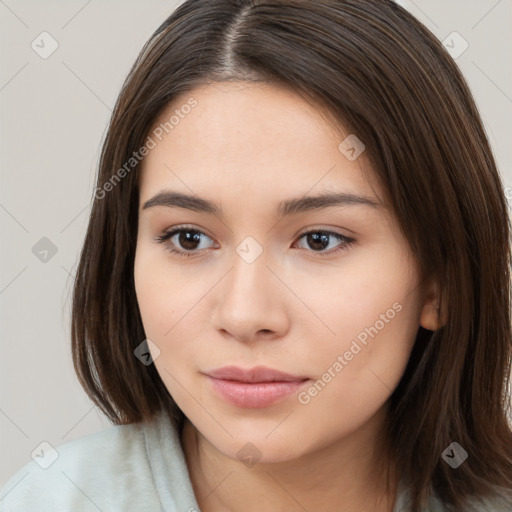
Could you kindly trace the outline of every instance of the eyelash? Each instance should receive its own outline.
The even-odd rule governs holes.
[[[167,231],[155,237],[156,242],[164,245],[165,249],[170,252],[179,256],[188,258],[196,255],[199,251],[191,252],[187,252],[178,250],[168,242],[173,236],[182,232],[192,232],[207,236],[206,234],[192,227],[186,226],[181,226],[170,231]],[[318,254],[322,257],[331,255],[347,249],[356,242],[356,240],[345,236],[339,233],[318,229],[316,230],[310,230],[299,235],[299,240],[305,236],[312,233],[327,235],[331,235],[343,243],[336,249],[324,252],[316,251],[308,251]]]

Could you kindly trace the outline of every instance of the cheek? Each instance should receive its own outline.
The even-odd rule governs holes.
[[[324,380],[329,380],[328,372],[336,375],[337,386],[329,384],[330,389],[343,388],[349,383],[352,390],[360,384],[363,389],[373,382],[380,386],[393,388],[398,382],[407,362],[418,329],[421,306],[417,277],[409,260],[402,254],[393,249],[360,253],[360,258],[323,281],[321,286],[314,289],[303,281],[301,293],[309,299],[308,304],[328,329],[315,346],[310,361],[318,379],[325,375]]]
[[[169,372],[177,376],[193,366],[199,350],[196,341],[205,337],[200,334],[204,329],[204,322],[198,320],[197,315],[201,315],[204,303],[201,299],[212,285],[208,279],[198,281],[196,272],[184,266],[170,263],[163,249],[140,245],[137,250],[134,265],[134,277],[136,294],[146,337],[156,345],[160,352],[159,357],[155,359],[155,364],[164,381],[168,385]]]
[[[186,293],[187,289],[179,279],[178,275],[169,275],[171,267],[162,262],[165,258],[157,258],[150,251],[146,251],[142,248],[138,248],[134,266],[134,275],[136,294],[146,337],[158,348],[158,355],[150,344],[150,348],[156,369],[170,394],[178,404],[186,403],[187,397],[183,392],[183,386],[190,387],[185,369],[189,368],[193,361],[193,356],[187,339],[183,339],[181,330],[186,323],[186,317],[180,321],[184,314],[184,302],[187,302]],[[190,337],[190,324],[188,333]]]
[[[182,308],[181,304],[186,300],[186,288],[179,281],[179,275],[170,274],[172,267],[165,263],[165,259],[153,247],[147,248],[143,245],[138,245],[134,265],[134,278],[136,295],[146,336],[156,344],[162,352],[166,351],[169,343],[172,339]]]
[[[134,276],[136,296],[147,336],[153,335],[155,338],[170,337],[169,331],[176,323],[183,314],[187,303],[193,303],[200,291],[198,285],[185,267],[172,262],[164,247],[144,241],[138,243],[134,264]]]
[[[348,434],[367,422],[376,412],[382,408],[400,381],[406,366],[419,324],[418,302],[405,290],[396,290],[392,293],[377,294],[375,287],[352,297],[361,301],[344,301],[337,309],[337,314],[329,318],[336,334],[317,342],[314,349],[309,351],[308,360],[314,376],[310,387],[296,397],[303,418],[320,417],[323,422],[312,426],[311,434],[333,441],[341,435]]]
[[[159,338],[172,326],[172,319],[174,315],[175,305],[177,298],[169,289],[158,268],[153,265],[147,265],[140,259],[136,259],[135,270],[135,287],[137,299],[146,335],[151,339],[152,337]]]

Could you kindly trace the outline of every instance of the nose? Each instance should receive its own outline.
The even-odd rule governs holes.
[[[242,342],[249,342],[264,339],[275,339],[285,335],[289,327],[289,303],[292,295],[280,279],[276,276],[276,271],[268,266],[266,258],[262,255],[250,264],[236,254],[232,268],[216,288],[215,305],[211,319],[214,327],[226,337],[230,337]]]

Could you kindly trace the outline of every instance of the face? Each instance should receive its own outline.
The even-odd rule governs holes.
[[[227,457],[240,458],[240,448],[257,451],[263,462],[286,461],[324,448],[355,433],[383,413],[386,402],[403,374],[419,325],[427,319],[427,297],[414,260],[394,218],[379,198],[384,195],[362,154],[355,159],[361,144],[335,130],[312,106],[290,91],[269,85],[237,83],[208,85],[176,99],[156,122],[140,176],[140,206],[134,282],[143,322],[156,368],[174,400],[203,437]],[[306,200],[329,193],[330,200]],[[161,128],[175,114],[172,128]]]

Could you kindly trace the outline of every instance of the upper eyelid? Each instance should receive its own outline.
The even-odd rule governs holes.
[[[201,228],[185,225],[182,226],[178,225],[178,226],[163,230],[161,235],[166,235],[166,234],[189,230],[190,231],[195,231],[212,239],[210,235]],[[313,226],[300,231],[296,236],[301,236],[310,232],[326,232],[332,234],[337,234],[341,236],[345,236],[346,238],[350,238],[350,235],[348,235],[334,231],[336,228],[319,227]],[[350,231],[346,227],[346,231]]]
[[[188,226],[184,225],[186,226],[179,226],[164,230],[161,234],[156,237],[158,238],[164,236],[170,235],[174,236],[182,231],[195,231],[207,237],[211,240],[213,241],[213,238],[201,229],[195,228],[197,227]]]

